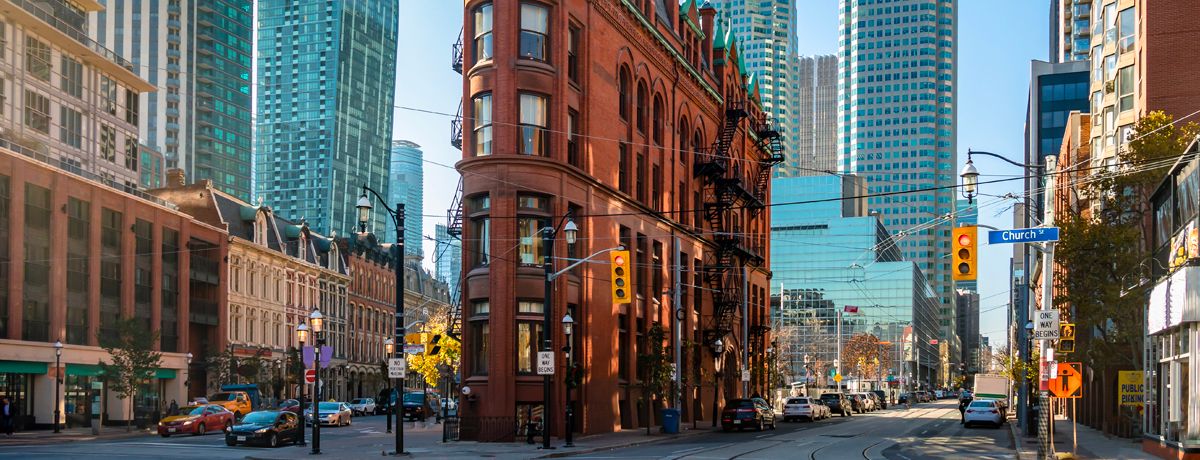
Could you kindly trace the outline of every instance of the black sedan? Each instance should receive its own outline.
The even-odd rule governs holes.
[[[777,427],[774,412],[766,401],[760,398],[752,398],[750,399],[733,399],[728,401],[721,413],[721,418],[723,431],[730,431],[736,428],[740,430],[749,427],[753,427],[760,431],[768,427],[773,430]]]
[[[239,444],[259,444],[271,447],[276,447],[283,443],[297,443],[300,439],[303,428],[296,413],[285,411],[259,411],[248,414],[242,418],[241,422],[227,431],[225,440],[227,445],[232,446]]]

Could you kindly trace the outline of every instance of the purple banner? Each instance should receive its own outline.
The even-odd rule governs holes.
[[[329,367],[332,354],[332,346],[321,346],[321,368],[327,368]],[[309,346],[305,346],[303,350],[303,359],[305,368],[313,368],[314,351],[314,347]]]

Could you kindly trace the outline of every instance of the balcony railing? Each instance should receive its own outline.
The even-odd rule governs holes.
[[[178,209],[176,205],[139,190],[131,190],[111,179],[83,170],[78,167],[66,167],[53,159],[47,154],[36,149],[25,146],[0,135],[0,148],[11,150],[54,169],[77,176],[86,180],[99,183],[108,187],[128,193],[137,197],[174,210]]]
[[[55,16],[54,11],[47,11],[43,5],[29,0],[5,0],[20,7],[24,10],[96,53],[136,74],[136,69],[133,64],[90,38],[87,34]]]

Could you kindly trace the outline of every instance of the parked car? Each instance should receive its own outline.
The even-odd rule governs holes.
[[[208,401],[212,404],[220,405],[233,412],[235,419],[239,419],[252,411],[252,404],[249,395],[243,391],[230,391],[226,392],[221,392],[213,394],[208,397]]]
[[[857,413],[865,413],[870,411],[866,398],[860,394],[856,393],[851,393],[846,395],[851,403],[851,409]]]
[[[179,415],[169,416],[162,419],[158,424],[157,430],[159,435],[163,437],[168,437],[174,434],[181,434],[186,433],[194,435],[203,435],[210,431],[218,431],[225,430],[234,424],[234,414],[219,405],[206,404],[202,405],[186,406],[179,409]]]
[[[295,413],[287,411],[257,411],[246,415],[239,424],[235,425],[226,433],[225,440],[227,445],[234,446],[240,443],[247,444],[260,444],[270,447],[275,447],[284,443],[296,443],[300,440],[303,429],[300,419]]]
[[[871,393],[877,397],[877,404],[879,404],[881,409],[887,409],[888,405],[888,398],[887,393],[883,390],[873,390]]]
[[[752,398],[750,399],[733,399],[728,401],[721,413],[722,427],[724,431],[729,431],[735,428],[742,429],[749,427],[756,427],[759,432],[769,426],[773,430],[776,426],[775,415],[773,410],[766,401],[760,398]]]
[[[429,403],[423,392],[410,392],[403,395],[403,418],[406,420],[422,421],[429,417],[432,412],[432,408]]]
[[[848,399],[846,395],[839,393],[825,393],[820,396],[820,400],[830,409],[831,413],[837,413],[844,417],[852,415],[853,411],[852,402]]]
[[[376,410],[376,404],[374,399],[370,398],[356,398],[351,401],[349,405],[352,411],[353,415],[366,415],[369,413],[373,414]]]
[[[941,390],[934,390],[933,394],[935,399],[943,399],[944,397],[944,392]]]
[[[904,394],[900,394],[897,400],[897,404],[902,404],[909,403],[912,398],[909,393],[902,393]]]
[[[857,393],[862,397],[863,397],[870,412],[879,410],[881,408],[881,404],[877,397],[874,393],[868,392]]]
[[[280,402],[279,405],[278,410],[282,411],[291,412],[297,414],[297,416],[300,416],[302,411],[300,402],[295,399],[288,399]]]
[[[831,417],[831,410],[818,399],[805,397],[795,397],[786,399],[783,409],[783,419],[785,423],[794,420],[802,420],[815,421]]]
[[[922,390],[915,392],[916,402],[921,403],[930,402],[930,398],[928,392]]]
[[[975,400],[968,405],[963,415],[963,423],[965,427],[969,427],[973,424],[978,424],[983,423],[990,424],[998,428],[1005,422],[1000,408],[996,402],[991,400]]]
[[[338,426],[351,426],[352,412],[348,404],[341,402],[320,402],[318,407],[320,414],[320,422],[323,425]],[[312,403],[306,405],[304,417],[307,422],[312,423]]]

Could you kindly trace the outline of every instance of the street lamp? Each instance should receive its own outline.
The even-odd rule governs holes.
[[[185,371],[185,399],[190,399],[190,368],[193,358],[193,354],[189,351],[185,356],[186,363],[187,363]]]
[[[295,332],[301,355],[303,356],[304,345],[308,341],[309,331],[308,325],[303,321],[297,325]],[[303,390],[305,385],[304,378],[304,367],[301,358],[301,374],[298,379],[298,399],[300,406],[301,416],[301,424],[305,423],[303,416],[305,394]],[[299,446],[306,446],[304,434],[303,424],[300,433]]]
[[[564,381],[565,390],[567,399],[565,419],[566,426],[565,441],[564,447],[574,447],[573,440],[573,402],[571,396],[571,386],[573,382],[573,343],[572,338],[574,321],[569,312],[564,315],[562,319],[563,330],[566,340],[566,346],[563,348],[567,355],[567,364]],[[573,236],[568,236],[568,243],[572,240]],[[567,223],[573,225],[572,221]]]
[[[552,300],[553,282],[557,275],[554,270],[554,245],[558,227],[561,227],[566,240],[569,245],[574,243],[579,231],[577,226],[573,221],[569,212],[560,221],[558,226],[548,226],[541,229],[545,254],[543,262],[545,275],[544,284],[543,323],[543,338],[541,351],[553,353],[552,342]],[[553,401],[552,397],[551,380],[552,375],[543,375],[544,404],[543,417],[542,449],[551,449],[550,440]]]
[[[714,357],[714,380],[713,411],[712,426],[716,427],[719,411],[718,406],[720,387],[721,373],[718,368],[722,354],[724,353],[724,343],[719,337],[711,345]]]
[[[313,395],[312,412],[313,423],[312,436],[312,449],[311,454],[320,454],[320,414],[319,405],[322,398],[324,388],[321,376],[321,348],[325,343],[325,337],[323,325],[324,321],[324,315],[315,307],[309,316],[309,321],[314,340],[314,361],[313,363],[316,375],[315,387]]]
[[[60,393],[62,381],[61,376],[63,374],[60,365],[63,346],[62,342],[59,340],[54,343],[55,355],[56,355],[55,376],[55,394],[54,417],[54,433],[60,433]]]
[[[773,372],[774,364],[777,358],[775,355],[775,346],[777,346],[777,342],[773,340],[771,346],[766,348],[766,352],[768,360],[766,384],[766,389],[768,393],[767,398],[768,402],[773,404],[774,398],[774,391]]]
[[[968,203],[972,205],[974,196],[977,194],[978,178],[979,174],[971,159],[968,159],[960,174],[963,184],[962,195],[968,199]]]
[[[389,338],[384,341],[385,356],[390,356],[394,354],[395,343],[393,339]],[[385,414],[386,426],[386,433],[392,433],[392,418],[390,414]],[[392,397],[392,389],[389,389],[388,394],[388,399],[387,404],[393,404]],[[388,377],[388,382],[394,386],[394,380]]]
[[[397,249],[393,263],[395,275],[394,345],[403,342],[406,330],[404,318],[404,261],[405,245],[403,234],[405,225],[405,203],[397,203],[395,210],[387,206],[386,201],[379,193],[364,184],[356,205],[360,227],[360,232],[367,233],[367,223],[370,219],[373,206],[368,193],[380,201],[383,208],[392,218],[396,233],[395,238]],[[402,404],[393,404],[393,413],[396,420],[395,445],[394,455],[404,455],[404,445],[402,415]],[[388,353],[391,358],[404,359],[403,351],[393,345],[393,350]],[[396,394],[396,402],[400,401],[400,395]],[[402,379],[399,385],[403,385]]]

